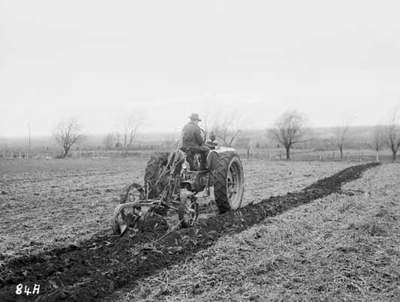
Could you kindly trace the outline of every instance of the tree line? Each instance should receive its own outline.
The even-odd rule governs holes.
[[[288,110],[278,117],[272,128],[266,131],[266,136],[272,141],[285,150],[286,159],[291,160],[291,151],[295,146],[310,140],[311,135],[310,130],[307,126],[307,119],[305,115],[293,110]],[[376,151],[376,160],[380,161],[380,152],[385,148],[389,148],[392,154],[392,160],[395,161],[400,147],[400,117],[399,110],[395,110],[388,122],[384,125],[376,125],[373,130],[370,140],[370,146]],[[213,118],[206,116],[204,120],[205,132],[210,135],[215,136],[220,145],[230,147],[236,142],[241,133],[240,114],[235,114],[231,113],[223,115],[217,115]],[[105,149],[117,149],[126,151],[133,147],[135,141],[138,133],[146,121],[143,116],[139,114],[130,114],[124,123],[120,131],[109,132],[104,138],[103,143]],[[85,137],[82,132],[82,128],[76,119],[70,119],[60,123],[56,128],[53,134],[54,139],[61,148],[62,152],[60,157],[64,158],[68,156],[72,147],[76,144],[83,141]],[[332,139],[340,155],[341,161],[344,156],[344,149],[349,140],[350,122],[347,120],[334,129],[334,135]]]
[[[275,124],[274,128],[269,131],[270,135],[283,146],[286,152],[286,159],[290,161],[291,155],[291,149],[297,144],[307,139],[306,136],[307,129],[305,126],[305,116],[295,111],[287,111],[279,117]],[[380,152],[386,147],[388,147],[392,153],[392,160],[396,161],[398,152],[400,148],[400,115],[397,109],[393,114],[387,125],[376,125],[374,128],[370,144],[376,152],[376,160],[380,161]],[[335,128],[335,133],[333,139],[342,160],[344,155],[344,148],[348,138],[350,126],[348,120],[341,125]]]

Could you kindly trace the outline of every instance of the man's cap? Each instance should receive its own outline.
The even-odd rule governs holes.
[[[201,121],[201,120],[198,114],[196,113],[192,113],[189,118],[193,121],[197,121],[195,120],[200,121]]]

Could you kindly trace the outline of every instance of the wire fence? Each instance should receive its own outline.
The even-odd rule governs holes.
[[[378,158],[375,151],[366,149],[352,150],[345,150],[343,154],[343,158],[340,157],[339,151],[331,150],[315,150],[293,149],[291,152],[291,160],[300,161],[356,161],[360,162],[371,161],[380,161],[387,162],[392,161],[392,154],[387,150],[380,152]],[[148,158],[151,153],[166,151],[174,151],[171,149],[163,149],[158,148],[147,150],[74,150],[70,152],[68,158],[114,158],[129,157]],[[0,159],[12,160],[47,159],[60,158],[60,153],[53,150],[30,152],[26,151],[4,150],[0,150]],[[286,152],[282,149],[238,149],[237,151],[242,159],[247,159],[266,160],[270,161],[279,160],[286,160]]]

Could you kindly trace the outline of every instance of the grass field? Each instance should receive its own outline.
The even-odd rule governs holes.
[[[167,268],[152,276],[139,281],[134,288],[121,291],[108,300],[121,302],[130,301],[380,301],[400,301],[400,164],[386,164],[366,172],[362,178],[345,185],[340,194],[334,194],[288,211],[279,216],[267,219],[261,223],[241,233],[220,238],[215,245],[198,253],[184,263]]]
[[[123,187],[133,181],[141,183],[145,165],[146,158],[82,159],[58,160],[14,160],[0,161],[0,263],[11,257],[49,249],[86,239],[100,231],[110,230],[110,217],[118,201],[115,200]],[[244,203],[257,202],[270,196],[284,194],[289,191],[294,191],[311,184],[318,179],[332,174],[350,165],[350,163],[265,161],[259,160],[243,160],[246,186]]]

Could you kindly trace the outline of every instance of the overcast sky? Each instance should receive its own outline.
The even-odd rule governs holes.
[[[145,131],[178,131],[192,111],[203,115],[210,112],[236,111],[243,115],[246,128],[264,128],[270,126],[278,115],[287,109],[296,109],[305,113],[312,126],[331,126],[351,117],[352,123],[358,125],[374,124],[382,120],[400,101],[400,6],[398,1],[320,1],[235,1],[164,1],[108,1],[0,0],[0,136],[25,136],[30,121],[33,135],[49,135],[59,120],[73,116],[79,119],[88,133],[105,133],[116,129],[121,119],[130,111],[138,111],[146,116]]]

